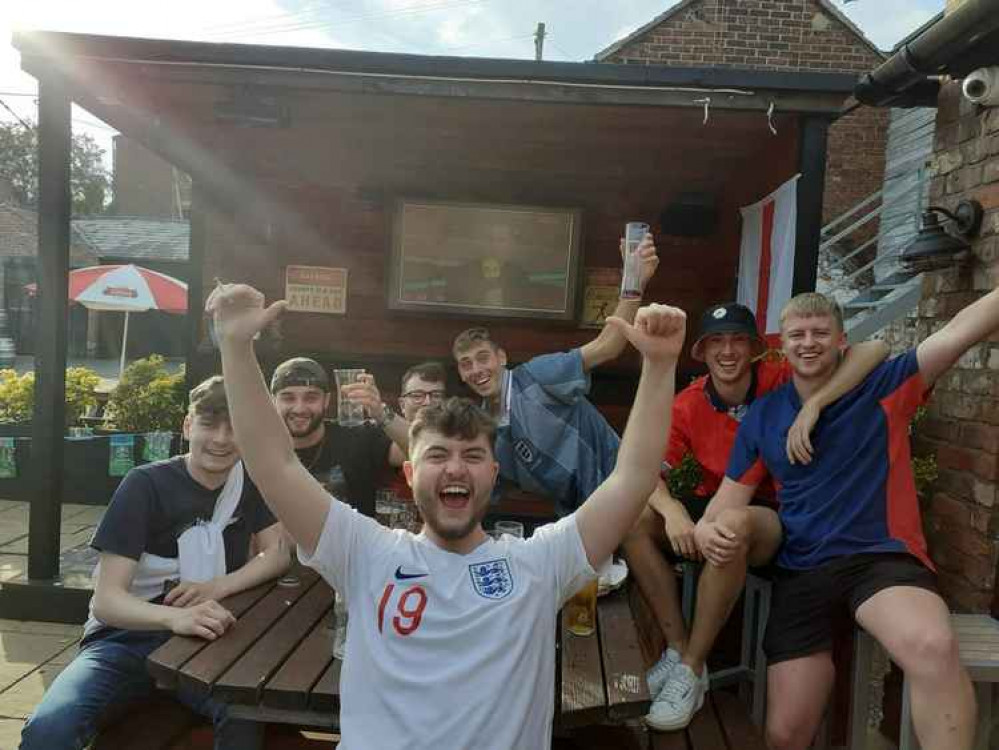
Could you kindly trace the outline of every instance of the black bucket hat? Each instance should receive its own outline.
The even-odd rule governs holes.
[[[745,333],[751,337],[753,345],[752,357],[756,357],[766,352],[766,344],[759,333],[754,314],[744,305],[737,303],[728,303],[711,306],[702,315],[697,339],[692,346],[691,357],[697,361],[704,362],[703,349],[703,340],[709,336],[724,333]]]

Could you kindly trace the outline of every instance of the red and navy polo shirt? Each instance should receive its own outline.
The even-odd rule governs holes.
[[[908,552],[932,569],[923,535],[912,469],[908,434],[910,421],[929,390],[919,371],[915,349],[880,365],[860,385],[823,411],[812,433],[813,459],[809,465],[789,464],[785,448],[788,432],[802,404],[793,383],[789,383],[756,401],[739,428],[726,473],[731,480],[747,485],[756,485],[769,473],[775,480],[784,540],[777,559],[780,566],[795,569],[811,569],[838,557],[860,553]]]
[[[694,494],[701,498],[710,499],[719,487],[727,466],[730,451],[734,443],[740,421],[748,412],[747,407],[757,398],[790,380],[790,369],[786,362],[772,362],[760,361],[753,366],[753,381],[750,386],[747,403],[732,408],[722,401],[712,387],[709,375],[695,380],[676,396],[672,409],[671,432],[665,460],[667,467],[678,466],[686,454],[691,453],[702,468],[702,478]],[[757,493],[759,497],[772,498],[774,493],[771,483],[765,480]]]

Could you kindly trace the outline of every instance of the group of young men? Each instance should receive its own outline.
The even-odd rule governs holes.
[[[351,616],[341,681],[341,748],[541,748],[551,743],[556,612],[620,546],[654,614],[668,648],[647,675],[653,702],[646,724],[661,731],[684,727],[702,704],[709,683],[705,657],[743,587],[747,566],[775,562],[773,603],[764,644],[769,659],[767,741],[776,750],[806,748],[813,740],[832,687],[832,614],[844,606],[887,650],[908,676],[917,735],[926,750],[971,748],[976,707],[923,540],[908,450],[907,425],[933,382],[971,346],[999,329],[999,290],[983,296],[913,350],[888,361],[885,345],[873,342],[847,348],[838,306],[817,293],[795,296],[781,313],[782,364],[759,360],[765,347],[750,311],[734,303],[707,309],[690,353],[709,370],[673,399],[676,369],[686,333],[686,314],[675,308],[623,299],[596,339],[566,353],[545,355],[509,369],[506,352],[481,327],[460,333],[452,348],[460,379],[481,399],[446,398],[445,369],[435,362],[412,367],[402,379],[398,413],[385,405],[371,376],[346,391],[364,405],[375,424],[347,429],[325,419],[331,394],[328,375],[316,362],[298,357],[277,367],[267,388],[253,350],[252,339],[284,309],[247,285],[219,285],[206,303],[218,334],[225,380],[213,378],[194,389],[184,429],[191,450],[184,456],[133,470],[116,493],[92,544],[100,551],[92,610],[78,658],[57,678],[23,731],[22,748],[84,748],[109,710],[154,688],[144,671],[144,657],[173,633],[219,638],[233,621],[218,600],[276,575],[288,564],[287,535],[297,544],[299,560],[316,568],[345,599]],[[525,539],[487,537],[481,526],[499,478],[553,499],[561,519]],[[642,354],[642,370],[628,424],[620,438],[586,398],[591,369],[620,355],[629,341]],[[374,491],[387,466],[400,468],[424,523],[421,534],[386,529],[373,520]],[[261,746],[259,728],[227,717],[224,706],[179,696],[216,721],[216,748]],[[688,634],[680,612],[674,565],[680,559],[704,561],[693,624]],[[665,479],[688,453],[701,465],[701,482],[689,497],[672,498]],[[650,236],[641,247],[643,288],[658,264]]]

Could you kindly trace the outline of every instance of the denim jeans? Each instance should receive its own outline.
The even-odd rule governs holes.
[[[22,730],[20,750],[84,750],[95,735],[103,720],[127,707],[131,702],[151,696],[155,691],[155,684],[146,669],[146,657],[172,635],[168,632],[127,631],[115,629],[104,637],[84,644],[76,658],[57,676]],[[178,700],[196,712],[212,720],[214,727],[214,750],[257,750],[263,747],[263,725],[252,721],[228,719],[225,704],[180,691],[177,695]]]

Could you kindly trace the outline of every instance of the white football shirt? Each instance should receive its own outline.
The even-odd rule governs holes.
[[[345,657],[341,677],[341,750],[539,750],[550,746],[554,706],[555,632],[557,614],[564,601],[597,573],[589,566],[573,515],[538,529],[528,541],[507,536],[498,541],[489,538],[465,556],[440,549],[424,536],[386,528],[334,499],[314,555],[310,558],[299,548],[300,561],[315,568],[336,590],[345,592],[349,615]]]

